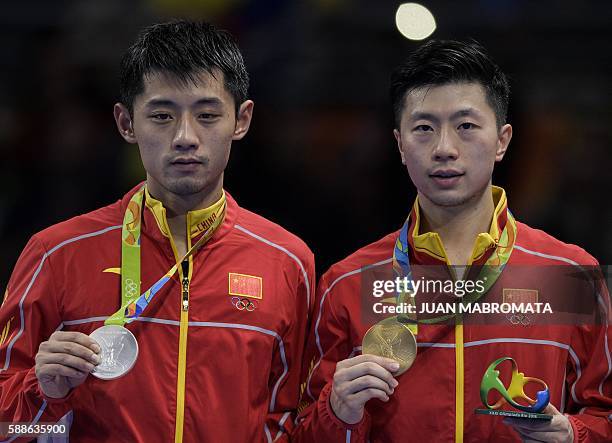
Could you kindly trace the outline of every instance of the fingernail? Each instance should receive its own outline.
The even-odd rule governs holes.
[[[399,363],[395,362],[393,362],[390,366],[390,367],[393,371],[398,370],[400,366]]]
[[[391,383],[392,387],[394,388],[398,386],[399,384],[399,382],[395,379],[393,379]]]
[[[97,354],[92,354],[90,358],[91,361],[95,364],[99,364],[101,359],[100,358]]]
[[[91,348],[92,348],[92,350],[96,353],[100,353],[101,349],[99,345],[95,344],[93,344]]]

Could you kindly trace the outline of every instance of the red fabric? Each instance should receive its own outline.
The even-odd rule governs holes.
[[[337,362],[359,354],[363,336],[371,325],[363,316],[363,298],[369,290],[363,288],[367,273],[378,272],[388,278],[393,276],[390,261],[397,236],[395,232],[363,248],[330,268],[318,284],[315,314],[305,357],[305,385],[298,422],[293,437],[293,442],[379,442],[424,441],[455,442],[456,407],[455,402],[456,376],[455,326],[451,325],[419,325],[417,340],[419,348],[415,363],[407,372],[398,377],[399,385],[387,403],[374,399],[366,404],[367,417],[356,426],[343,425],[328,407],[332,379]],[[552,404],[570,415],[577,442],[612,442],[612,425],[609,419],[612,409],[609,353],[612,340],[607,326],[590,324],[514,325],[502,317],[491,324],[464,324],[464,441],[519,442],[518,434],[502,423],[502,418],[474,414],[474,410],[482,407],[479,389],[482,376],[490,363],[501,356],[512,356],[524,375],[544,379],[550,388]],[[488,301],[503,302],[503,288],[538,288],[540,301],[555,300],[555,287],[574,283],[577,268],[564,261],[545,256],[556,256],[585,265],[596,265],[596,261],[580,248],[563,243],[540,231],[518,222],[516,246],[507,266],[498,281],[485,296]],[[565,276],[557,281],[545,278],[550,266],[564,266]],[[610,320],[609,296],[605,288],[599,288],[606,311],[608,324]],[[417,266],[431,260],[426,254],[411,255],[412,264]],[[576,293],[579,303],[593,294]],[[571,355],[578,357],[578,366]]]
[[[81,442],[120,441],[127,442],[174,441],[181,300],[181,286],[176,275],[155,297],[143,315],[151,321],[136,321],[127,325],[139,342],[139,357],[133,369],[124,377],[111,381],[103,381],[91,376],[63,401],[45,401],[39,389],[33,366],[38,346],[63,324],[63,330],[78,331],[88,334],[103,324],[103,319],[114,313],[120,306],[120,276],[103,270],[121,266],[120,227],[126,206],[136,187],[117,203],[53,226],[33,236],[18,261],[8,286],[8,298],[0,310],[0,330],[12,318],[10,333],[0,348],[0,422],[30,422],[45,405],[39,422],[55,422],[69,411],[74,412],[70,439]],[[189,322],[187,347],[184,427],[184,441],[246,442],[267,440],[264,425],[273,438],[287,439],[287,431],[291,429],[298,400],[301,359],[307,331],[307,318],[312,305],[314,272],[314,256],[303,242],[277,225],[242,208],[228,195],[227,216],[214,235],[195,255],[190,288]],[[142,235],[142,287],[144,291],[170,268],[175,260],[169,239],[160,232],[151,211],[147,209],[144,216]],[[262,277],[263,295],[254,311],[237,310],[229,293],[229,272]],[[24,332],[14,340],[22,327]]]

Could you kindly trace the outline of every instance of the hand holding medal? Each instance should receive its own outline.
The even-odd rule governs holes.
[[[387,318],[372,326],[364,335],[362,342],[362,353],[375,355],[395,360],[399,365],[399,370],[393,375],[397,376],[402,374],[410,368],[416,358],[417,350],[416,335],[418,331],[416,320],[416,314],[404,314]],[[393,253],[393,269],[396,275],[402,279],[406,277],[408,282],[412,286],[412,275],[409,258],[409,247],[407,236],[409,222],[407,219],[396,241]],[[406,287],[396,296],[398,305],[406,302],[415,305],[413,286]]]

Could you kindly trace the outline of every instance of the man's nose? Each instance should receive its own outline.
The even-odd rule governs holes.
[[[432,152],[432,159],[437,161],[454,160],[458,159],[459,153],[457,146],[457,142],[455,134],[451,128],[442,128],[436,144]]]
[[[197,123],[192,120],[189,116],[185,116],[180,119],[175,135],[173,142],[173,147],[176,149],[197,149],[199,142],[195,126]]]

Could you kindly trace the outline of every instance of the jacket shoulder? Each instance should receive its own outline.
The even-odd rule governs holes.
[[[576,265],[591,266],[598,266],[597,260],[581,247],[573,244],[566,243],[539,229],[533,228],[521,222],[517,222],[517,235],[513,255],[517,254],[519,258],[540,262],[543,264],[555,264],[564,263]]]
[[[321,279],[330,284],[336,280],[352,274],[360,272],[363,268],[384,265],[392,262],[393,250],[399,231],[396,231],[389,234],[376,241],[365,246],[359,249],[345,258],[331,266]]]
[[[121,200],[114,203],[84,214],[79,215],[51,226],[35,234],[33,237],[40,241],[46,250],[49,250],[67,242],[78,239],[96,236],[110,231],[117,230],[121,227],[123,215],[121,212]]]
[[[296,235],[277,224],[255,213],[240,207],[239,207],[234,229],[249,241],[258,246],[270,247],[296,257],[303,265],[308,265],[307,268],[314,268],[314,257],[312,252],[305,242]]]

